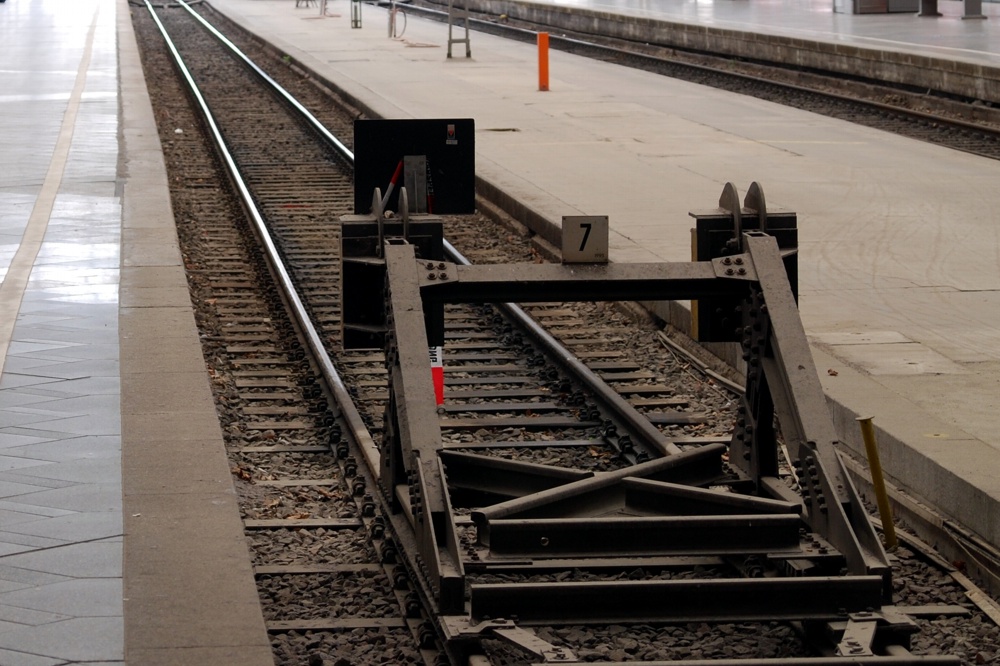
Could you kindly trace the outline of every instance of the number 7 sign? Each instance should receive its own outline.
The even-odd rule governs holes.
[[[562,220],[562,263],[608,263],[609,233],[609,221],[607,216],[564,216]]]

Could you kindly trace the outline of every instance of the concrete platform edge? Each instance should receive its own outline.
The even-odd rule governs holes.
[[[995,450],[972,436],[921,411],[919,407],[814,345],[813,354],[839,438],[857,459],[865,460],[865,450],[856,418],[863,416],[873,416],[882,465],[891,482],[945,516],[968,528],[994,546],[1000,543],[1000,526],[994,518],[1000,510],[1000,494],[988,490],[997,486],[991,479],[991,460],[995,459]]]
[[[829,71],[989,101],[1000,102],[1000,69],[980,64],[911,53],[882,46],[878,49],[851,44],[827,42],[781,35],[772,35],[680,22],[670,22],[631,15],[597,11],[577,6],[556,6],[516,0],[467,0],[470,11],[496,16],[505,14],[512,19],[547,25],[583,34],[592,34],[682,49],[734,55],[744,58],[822,71]],[[428,0],[446,9],[447,3]]]
[[[182,302],[175,287],[187,285],[177,241],[162,153],[126,0],[117,0],[122,129],[123,227],[122,270],[119,336],[121,345],[124,537],[125,662],[145,665],[239,663],[243,666],[274,665],[238,509],[238,504],[204,364],[190,301]],[[168,376],[144,362],[142,351],[155,338],[186,362]],[[183,395],[182,401],[172,400],[165,392]]]

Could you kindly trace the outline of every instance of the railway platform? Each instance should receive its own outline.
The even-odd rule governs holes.
[[[172,220],[163,164],[125,0],[10,0],[1,4],[0,267],[0,665],[273,663],[260,612],[219,427],[207,382]],[[363,29],[352,29],[347,0],[328,2],[325,16],[289,0],[215,0],[212,5],[385,117],[467,116],[477,119],[478,176],[497,197],[524,202],[530,215],[551,226],[568,214],[610,214],[613,261],[687,260],[689,210],[711,207],[725,182],[764,184],[770,204],[797,211],[801,230],[803,315],[832,408],[848,436],[856,414],[875,414],[889,471],[906,485],[1000,544],[993,516],[1000,493],[996,403],[1000,390],[1000,272],[994,219],[1000,167],[990,162],[799,112],[554,52],[550,92],[536,91],[534,47],[474,33],[471,59],[444,57],[445,27],[411,16],[400,40],[386,37],[386,10],[365,4]],[[928,55],[985,68],[998,64],[997,7],[986,3],[987,21],[962,21],[960,3],[942,3],[943,17],[833,15],[819,2],[682,3],[658,2],[655,14],[672,13],[677,21],[764,32],[764,24],[802,40]],[[594,5],[606,12],[654,12],[648,6]]]
[[[0,164],[0,275],[0,365],[0,665],[51,666],[72,663],[105,664],[273,664],[200,347],[172,217],[164,165],[125,0],[13,0],[0,5]]]

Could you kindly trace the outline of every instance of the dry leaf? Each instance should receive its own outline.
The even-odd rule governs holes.
[[[249,471],[239,466],[237,466],[231,469],[231,473],[235,476],[244,481],[248,482],[252,481],[252,475]]]

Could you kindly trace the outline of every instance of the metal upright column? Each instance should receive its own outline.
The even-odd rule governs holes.
[[[920,0],[920,9],[917,15],[921,17],[938,17],[942,15],[938,10],[938,4],[937,0]]]
[[[963,5],[964,10],[963,12],[962,19],[984,19],[988,18],[982,13],[982,0],[964,0]]]
[[[447,57],[452,58],[452,45],[456,43],[464,43],[466,46],[466,58],[471,58],[471,46],[469,34],[468,11],[467,5],[463,5],[459,10],[454,7],[454,0],[449,0],[448,5],[448,44]],[[456,17],[464,24],[464,38],[459,39],[453,38],[453,28]]]
[[[361,4],[360,0],[351,0],[351,28],[362,28],[362,21]]]

